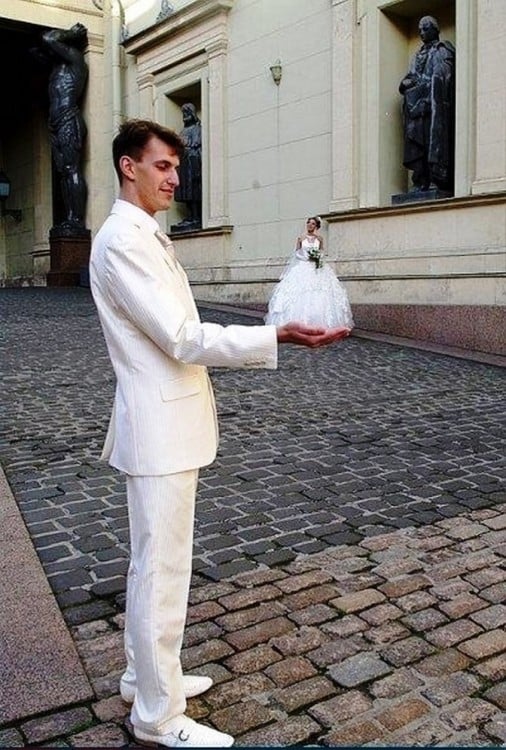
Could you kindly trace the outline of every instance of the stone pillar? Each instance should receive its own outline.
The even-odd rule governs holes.
[[[154,118],[154,103],[156,98],[155,83],[155,79],[153,74],[149,72],[143,72],[138,75],[137,79],[139,103],[139,110],[142,114],[142,117],[150,119]]]
[[[41,111],[34,116],[33,169],[33,197],[34,207],[33,248],[32,254],[33,262],[33,273],[34,279],[44,279],[50,267],[49,248],[47,229],[51,224],[52,220],[51,179],[51,152],[48,140],[46,118]]]
[[[224,38],[207,47],[209,84],[208,99],[208,121],[206,130],[208,141],[204,150],[207,157],[209,199],[207,203],[209,214],[205,226],[216,227],[229,224],[227,194],[228,196],[227,177],[227,117],[225,89],[226,85],[227,44]],[[207,205],[205,200],[202,205]]]
[[[111,52],[104,44],[112,44],[109,38],[88,33],[88,43],[87,57],[89,72],[88,88],[84,106],[84,113],[88,128],[85,168],[89,192],[87,201],[86,224],[93,232],[97,230],[109,212],[111,204],[116,192],[115,179],[111,150],[112,139],[117,130],[117,123],[114,118],[113,103],[117,94],[113,94],[112,77],[109,67],[112,63],[110,59]]]
[[[332,27],[335,31],[332,40],[332,197],[329,211],[349,210],[358,206],[357,161],[359,130],[357,98],[357,85],[354,75],[356,64],[356,17],[355,2],[351,0],[332,0]]]
[[[477,16],[476,65],[476,121],[475,176],[472,186],[472,194],[499,192],[506,190],[506,150],[505,145],[506,127],[506,70],[505,66],[506,56],[506,3],[497,2],[476,3],[474,9]]]

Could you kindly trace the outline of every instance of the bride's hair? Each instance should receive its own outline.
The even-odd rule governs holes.
[[[315,222],[318,229],[321,227],[321,221],[320,217],[316,216],[311,216],[307,218],[306,223],[312,220],[313,221]]]

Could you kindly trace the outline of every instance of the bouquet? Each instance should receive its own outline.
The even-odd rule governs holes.
[[[308,250],[308,258],[311,262],[315,263],[316,269],[322,268],[323,263],[323,259],[321,251],[318,247],[313,247]]]

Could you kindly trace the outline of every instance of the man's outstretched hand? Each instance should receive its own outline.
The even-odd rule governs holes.
[[[277,328],[277,339],[279,343],[290,343],[315,348],[327,345],[348,337],[351,333],[351,329],[343,327],[339,328],[329,328],[310,326],[296,322],[290,322],[283,326]]]

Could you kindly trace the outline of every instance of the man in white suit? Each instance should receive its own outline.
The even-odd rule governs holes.
[[[204,692],[212,683],[211,678],[182,674],[180,659],[191,572],[195,496],[199,469],[215,460],[218,436],[215,402],[206,366],[225,366],[247,368],[277,368],[277,342],[288,342],[317,348],[348,336],[349,329],[318,329],[292,323],[277,329],[273,326],[221,326],[200,321],[187,278],[175,256],[172,244],[154,219],[155,212],[169,208],[178,182],[177,169],[184,147],[178,135],[149,120],[125,121],[113,143],[113,162],[120,181],[120,196],[94,241],[90,261],[90,283],[117,382],[113,411],[103,453],[111,465],[126,474],[131,546],[131,560],[128,574],[125,637],[127,668],[119,684],[124,700],[133,701],[131,719],[137,741],[171,747],[225,747],[233,744],[233,737],[194,721],[185,715],[186,698]]]

